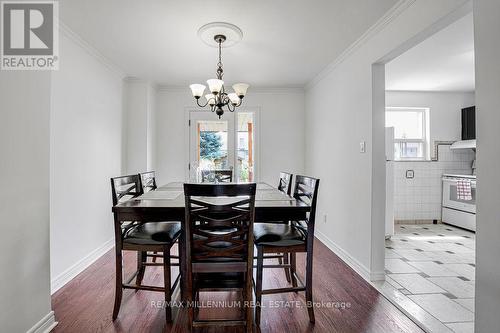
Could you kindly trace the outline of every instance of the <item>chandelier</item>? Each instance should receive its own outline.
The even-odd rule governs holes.
[[[242,104],[242,100],[246,94],[249,85],[245,83],[237,83],[232,86],[234,92],[227,93],[224,86],[223,75],[224,75],[221,54],[222,45],[226,40],[226,36],[222,34],[218,34],[213,37],[215,42],[218,44],[218,60],[216,74],[217,79],[211,79],[207,80],[209,94],[205,94],[205,103],[200,103],[200,99],[203,95],[206,88],[204,84],[191,84],[190,88],[198,106],[203,107],[210,106],[212,112],[215,112],[220,119],[224,112],[224,108],[231,112],[234,112],[236,108]]]

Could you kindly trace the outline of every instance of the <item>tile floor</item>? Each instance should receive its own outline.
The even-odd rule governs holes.
[[[386,281],[375,284],[384,294],[406,312],[412,316],[430,332],[473,332],[474,308],[475,250],[475,234],[471,232],[443,224],[418,224],[416,225],[396,225],[395,234],[391,239],[386,241]]]

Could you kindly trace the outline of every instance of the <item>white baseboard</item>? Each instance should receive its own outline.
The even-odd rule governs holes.
[[[371,272],[370,275],[370,282],[375,281],[381,281],[385,280],[385,273],[384,271],[380,271],[378,272]]]
[[[384,279],[384,273],[376,272],[370,272],[370,270],[356,259],[351,256],[344,250],[332,241],[323,233],[315,229],[315,236],[333,252],[338,256],[349,266],[368,282],[370,282],[374,279],[380,279],[380,274],[382,274],[382,279]]]
[[[71,280],[93,263],[99,258],[111,249],[114,245],[114,237],[103,244],[83,258],[70,267],[62,273],[51,280],[51,294],[53,294]]]
[[[31,328],[26,332],[28,333],[48,333],[58,324],[55,320],[54,311],[51,311],[37,323]]]

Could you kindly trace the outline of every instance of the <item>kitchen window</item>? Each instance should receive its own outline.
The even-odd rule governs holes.
[[[395,149],[395,160],[430,160],[429,137],[429,108],[399,107],[388,107],[386,110],[386,127],[394,127],[395,137],[394,143]]]

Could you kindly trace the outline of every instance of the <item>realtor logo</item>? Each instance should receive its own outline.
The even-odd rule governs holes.
[[[58,3],[55,1],[1,1],[1,64],[0,68],[3,70],[51,70],[58,69],[58,32],[56,28],[58,17]]]

